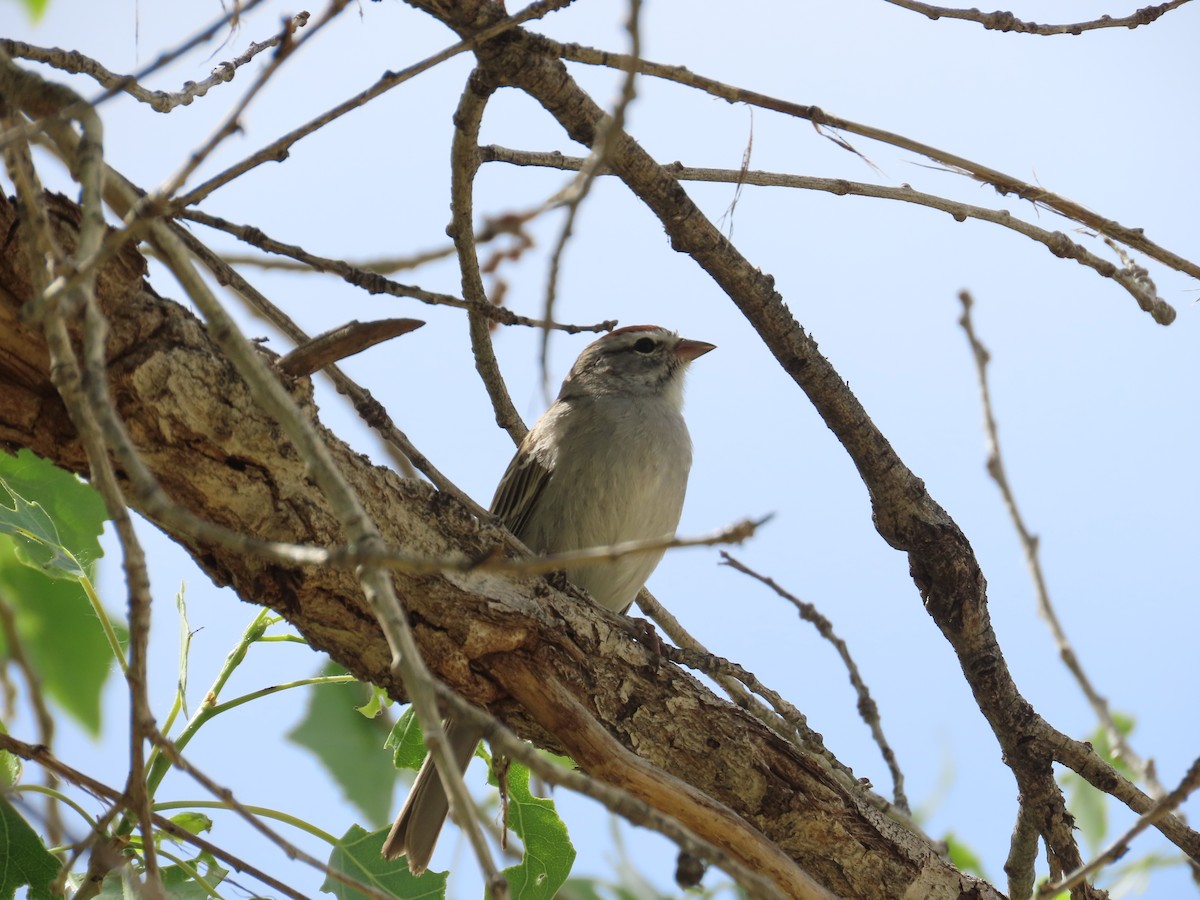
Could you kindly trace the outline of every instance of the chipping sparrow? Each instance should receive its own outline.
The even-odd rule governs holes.
[[[691,442],[682,414],[684,372],[691,361],[715,348],[712,344],[686,339],[658,326],[640,325],[617,329],[588,346],[573,365],[556,400],[527,434],[501,480],[490,509],[528,547],[537,552],[563,552],[630,541],[673,536],[679,521],[691,462]],[[407,854],[409,868],[416,875],[426,870],[449,805],[432,761],[428,757],[382,849],[388,860]],[[566,569],[567,577],[607,610],[625,612],[663,555],[659,552],[625,556],[609,563]],[[475,729],[449,718],[445,724],[448,743],[459,767],[464,770],[481,736]]]

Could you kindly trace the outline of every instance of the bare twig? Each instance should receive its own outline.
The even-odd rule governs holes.
[[[278,848],[290,859],[297,860],[338,882],[364,892],[377,900],[390,900],[391,895],[377,887],[364,885],[352,876],[331,867],[320,860],[304,852],[276,832],[266,824],[261,816],[256,815],[236,798],[231,790],[218,784],[189,762],[168,738],[156,732],[153,737],[154,745],[170,762],[171,766],[187,774],[227,808],[236,814]]]
[[[1127,851],[1132,840],[1163,816],[1182,804],[1190,794],[1200,788],[1200,758],[1196,758],[1178,786],[1160,799],[1156,805],[1144,814],[1119,838],[1095,858],[1054,883],[1044,883],[1039,892],[1038,897],[1053,897],[1064,891],[1071,890],[1103,868],[1121,858]]]
[[[1127,16],[1115,18],[1106,14],[1097,19],[1077,23],[1049,25],[1023,21],[1009,12],[984,13],[977,9],[963,9],[940,7],[914,0],[885,0],[890,3],[922,14],[933,20],[945,18],[975,22],[990,30],[1046,36],[1069,34],[1077,36],[1087,31],[1121,27],[1131,29],[1152,23],[1168,12],[1185,4],[1190,0],[1174,0],[1154,6],[1144,7]]]
[[[619,96],[611,115],[604,118],[600,124],[589,155],[579,169],[579,174],[561,195],[560,203],[567,208],[567,214],[550,256],[543,319],[553,321],[561,261],[566,245],[572,234],[576,217],[594,182],[596,173],[604,167],[612,136],[623,132],[627,110],[636,96],[636,69],[631,66],[626,70]],[[625,25],[630,38],[630,56],[635,59],[641,58],[640,17],[642,0],[629,0],[629,13]],[[541,336],[540,351],[540,367],[543,393],[548,403],[552,396],[549,375],[549,354],[550,330],[544,329]]]
[[[676,163],[665,168],[678,180],[770,186],[822,191],[841,196],[852,195],[907,202],[946,212],[959,222],[969,218],[984,221],[1010,229],[1042,244],[1058,257],[1072,259],[1121,285],[1158,324],[1171,324],[1177,312],[1158,295],[1145,270],[1128,259],[1121,248],[1111,245],[1122,258],[1122,267],[1092,253],[1060,231],[1049,231],[1015,217],[1006,210],[992,209],[954,201],[935,195],[917,191],[906,185],[891,187],[851,181],[769,172],[687,167]],[[491,145],[481,148],[482,160],[574,170],[579,169],[585,161],[580,158],[564,156],[560,153],[522,151]]]
[[[281,67],[301,46],[312,39],[345,8],[349,0],[330,0],[328,7],[318,20],[297,41],[293,37],[298,26],[296,19],[288,20],[278,38],[278,48],[239,101],[235,104],[205,143],[190,154],[186,162],[153,193],[134,206],[131,216],[138,217],[144,209],[157,207],[176,192],[223,141],[235,133],[239,127],[241,116],[254,98]]]
[[[352,547],[372,554],[378,550],[379,534],[357,497],[333,461],[329,449],[252,344],[247,341],[191,265],[176,229],[156,220],[148,220],[150,238],[188,294],[209,321],[209,332],[245,381],[258,405],[278,421],[308,466],[310,474],[346,530]],[[428,671],[423,663],[391,581],[384,570],[369,562],[357,570],[364,595],[392,650],[393,671],[405,686],[423,727],[431,731],[439,720]],[[116,209],[127,210],[137,202],[138,194],[124,179],[111,178]],[[75,154],[70,135],[58,131],[53,134],[68,158]],[[434,747],[446,772],[453,768],[447,749]],[[498,876],[491,881],[502,888],[495,893],[502,894],[503,879]]]
[[[495,86],[478,67],[471,74],[460,98],[454,119],[455,127],[451,153],[451,202],[452,220],[448,232],[456,246],[464,296],[468,304],[469,330],[475,365],[489,395],[498,425],[506,430],[514,443],[518,445],[529,431],[515,408],[501,374],[492,344],[488,320],[484,310],[490,305],[483,282],[474,238],[473,215],[473,181],[480,164],[478,136],[484,110]]]
[[[868,726],[886,764],[893,781],[893,795],[895,806],[908,815],[910,808],[904,789],[904,777],[894,753],[883,732],[879,711],[844,641],[834,632],[832,624],[814,605],[801,600],[786,590],[771,578],[757,572],[726,553],[721,553],[723,564],[753,578],[768,587],[795,607],[802,619],[811,623],[822,637],[832,644],[848,670],[850,680],[858,697],[857,711]]]
[[[49,710],[42,687],[42,680],[36,668],[30,661],[25,651],[22,638],[18,631],[13,609],[4,598],[0,595],[0,630],[3,634],[7,656],[20,672],[26,687],[25,695],[33,709],[37,726],[38,744],[50,750],[54,747],[55,721]],[[47,801],[44,810],[48,844],[60,844],[65,832],[56,802]],[[47,788],[54,789],[58,786],[58,779],[53,772],[43,770],[44,783]]]
[[[150,800],[142,780],[145,736],[154,725],[147,694],[146,656],[149,628],[150,595],[146,561],[132,525],[96,419],[98,405],[112,408],[103,374],[106,324],[94,309],[95,269],[82,275],[74,289],[61,294],[58,301],[46,305],[48,287],[74,268],[78,259],[94,256],[103,238],[105,229],[102,205],[102,127],[93,107],[72,102],[81,131],[77,159],[81,190],[81,224],[75,258],[67,257],[51,238],[43,236],[42,243],[52,254],[39,260],[30,257],[30,273],[39,301],[27,305],[43,315],[42,324],[51,358],[51,376],[85,447],[93,484],[97,487],[119,535],[128,587],[130,640],[128,665],[123,667],[130,695],[129,767],[125,792],[139,822],[144,842],[145,889],[151,900],[163,896],[152,830]],[[26,144],[17,140],[6,146],[6,161],[27,211],[44,204],[44,196]],[[39,92],[41,79],[20,72],[5,52],[0,51],[0,91],[17,103],[27,102]],[[82,367],[67,332],[66,318],[83,309],[85,322],[84,363]],[[37,227],[47,227],[48,215],[44,212],[31,216]]]
[[[1113,718],[1106,699],[1096,689],[1087,675],[1058,617],[1050,596],[1040,561],[1038,537],[1030,532],[1020,512],[1005,468],[998,437],[998,429],[993,410],[987,373],[990,355],[975,331],[971,312],[974,301],[970,293],[964,290],[959,295],[963,310],[959,322],[967,337],[975,364],[981,399],[988,452],[986,465],[988,473],[997,485],[1018,537],[1033,584],[1038,611],[1047,624],[1058,648],[1060,658],[1082,690],[1087,701],[1103,727],[1113,749],[1113,754],[1130,766],[1138,779],[1145,779],[1153,796],[1162,797],[1166,790],[1155,775],[1152,761],[1145,761],[1133,750]]]
[[[0,43],[12,56],[46,64],[69,73],[87,75],[95,80],[111,94],[124,92],[160,113],[168,113],[177,107],[190,105],[196,98],[205,96],[213,87],[232,81],[238,69],[250,62],[257,55],[280,44],[284,38],[282,34],[261,42],[252,42],[244,53],[215,67],[209,77],[199,82],[187,82],[179,92],[170,92],[148,89],[138,83],[138,77],[148,73],[144,71],[138,75],[119,75],[110,71],[97,61],[77,51],[68,51],[57,48],[44,48],[9,39],[0,39]],[[301,12],[292,18],[292,30],[303,27],[308,21],[309,13]]]
[[[347,113],[362,106],[391,89],[463,52],[474,49],[494,37],[518,25],[544,16],[569,4],[573,0],[538,0],[519,12],[442,51],[400,71],[387,73],[372,86],[270,144],[196,188],[178,200],[176,205],[180,208],[196,204],[220,187],[262,164],[285,159],[294,144]]]
[[[1165,265],[1200,279],[1200,264],[1180,256],[1149,240],[1141,228],[1129,228],[1095,213],[1079,204],[992,168],[895,133],[828,114],[818,107],[795,103],[733,86],[699,75],[679,66],[669,66],[598,50],[576,44],[553,45],[560,57],[577,62],[623,70],[633,65],[641,73],[698,89],[732,103],[740,102],[810,121],[819,126],[853,133],[922,155],[982,183],[991,185],[1002,195],[1012,194],[1062,215],[1110,237],[1157,260]]]
[[[19,741],[8,734],[0,733],[0,749],[30,761],[101,800],[113,804],[112,809],[119,809],[125,800],[120,791],[66,765],[52,755],[48,748]],[[152,818],[155,828],[177,840],[190,844],[230,865],[235,870],[244,872],[294,900],[309,900],[306,896],[227,851],[197,836],[164,816],[153,814]],[[366,895],[386,900],[389,896],[370,885],[366,885],[345,876],[341,879]]]
[[[731,671],[717,671],[709,674],[737,706],[752,714],[775,732],[790,741],[795,741],[798,735],[803,734],[801,727],[803,716],[791,721],[785,715],[782,723],[778,709],[774,712],[751,692]],[[644,586],[636,598],[639,609],[652,621],[685,653],[694,654],[697,659],[718,659],[715,655],[688,631],[669,610],[658,601]],[[763,695],[769,704],[770,699]]]
[[[58,110],[48,113],[37,121],[23,124],[16,128],[10,128],[0,136],[0,145],[13,141],[27,141],[39,130],[53,124],[61,125],[82,114],[83,105],[89,105],[94,108],[119,93],[119,87],[113,86],[91,101],[85,101],[73,94],[70,103],[61,104]],[[232,10],[190,37],[179,46],[163,53],[141,70],[127,77],[136,82],[156,71],[207,40],[220,29],[237,20],[238,16],[261,4],[264,0],[246,0],[234,5]]]
[[[348,283],[364,289],[369,293],[416,299],[429,305],[440,305],[466,310],[470,305],[463,299],[405,284],[383,277],[381,270],[388,261],[353,264],[343,260],[315,255],[296,245],[282,243],[269,237],[257,227],[237,224],[197,210],[185,210],[178,216],[227,233],[263,250],[297,260],[296,270],[330,272],[339,276]],[[521,316],[504,307],[488,304],[485,313],[490,319],[501,324],[556,329],[571,334],[612,330],[616,323],[610,320],[590,325],[580,325],[552,322]],[[221,253],[220,258],[229,268],[240,261],[266,268],[275,268],[250,258]],[[486,226],[475,235],[476,242],[490,240],[503,231],[500,227]],[[440,258],[442,253],[428,255]]]

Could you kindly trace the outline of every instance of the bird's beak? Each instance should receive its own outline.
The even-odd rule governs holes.
[[[674,349],[674,354],[680,359],[685,362],[690,362],[703,355],[715,349],[717,346],[706,342],[687,339],[682,339]]]

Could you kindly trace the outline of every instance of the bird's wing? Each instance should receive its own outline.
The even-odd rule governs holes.
[[[551,476],[552,468],[527,449],[531,442],[525,440],[502,477],[491,505],[491,512],[498,517],[513,534],[523,539],[525,528],[539,496],[545,488]]]

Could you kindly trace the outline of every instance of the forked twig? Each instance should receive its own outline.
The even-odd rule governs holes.
[[[814,625],[820,635],[832,644],[848,670],[850,680],[858,697],[857,707],[860,715],[868,726],[892,777],[894,804],[906,814],[910,814],[910,808],[904,789],[904,777],[893,750],[884,735],[878,709],[844,641],[834,632],[832,623],[811,604],[801,600],[786,590],[771,578],[755,571],[726,553],[721,553],[723,564],[753,578],[771,589],[794,606],[802,619]]]
[[[964,290],[958,295],[964,311],[958,322],[967,336],[975,364],[980,391],[988,453],[986,467],[991,478],[996,483],[1018,536],[1033,583],[1038,611],[1047,624],[1058,648],[1059,656],[1084,693],[1088,703],[1104,728],[1116,756],[1128,764],[1139,779],[1145,779],[1153,796],[1162,797],[1166,791],[1155,775],[1153,761],[1144,761],[1130,746],[1113,718],[1106,699],[1098,692],[1085,672],[1064,629],[1052,603],[1040,561],[1038,537],[1030,532],[1020,512],[1003,462],[987,376],[990,354],[978,337],[974,327],[971,311],[974,302],[970,292]]]

